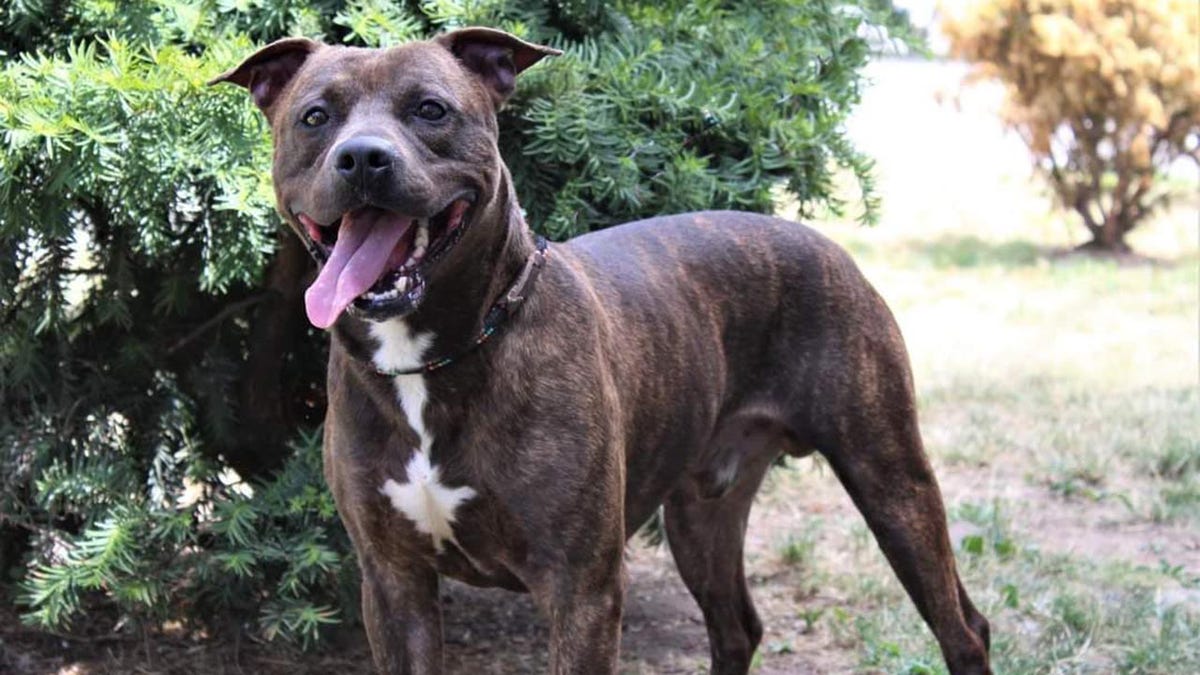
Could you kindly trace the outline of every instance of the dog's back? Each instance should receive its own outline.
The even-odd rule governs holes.
[[[754,213],[710,211],[647,219],[575,238],[562,247],[579,260],[611,328],[609,343],[629,433],[625,450],[631,470],[643,482],[632,486],[626,500],[630,527],[645,514],[638,499],[639,490],[648,490],[646,504],[652,504],[658,481],[644,479],[661,471],[665,480],[679,469],[672,457],[688,457],[685,471],[697,477],[705,494],[718,495],[734,486],[741,467],[760,445],[767,452],[783,449],[797,456],[833,444],[841,388],[858,390],[881,369],[887,369],[899,391],[894,404],[906,407],[913,397],[902,339],[889,310],[842,248],[818,232],[802,224]]]

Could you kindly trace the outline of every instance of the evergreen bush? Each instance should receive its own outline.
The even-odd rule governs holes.
[[[319,423],[323,412],[324,338],[304,322],[299,297],[312,264],[274,214],[266,126],[240,90],[203,84],[264,42],[293,33],[332,43],[388,45],[473,23],[497,26],[568,52],[529,71],[502,119],[502,146],[531,224],[559,239],[654,214],[706,208],[773,209],[772,190],[781,183],[805,210],[849,208],[833,194],[834,171],[845,168],[859,180],[861,219],[871,221],[877,208],[866,158],[848,143],[842,124],[859,95],[868,26],[905,30],[904,17],[879,0],[860,4],[800,0],[665,2],[442,0],[165,0],[149,2],[22,0],[0,6],[0,433],[0,569],[30,622],[61,630],[86,611],[120,625],[153,628],[168,619],[210,631],[224,627],[311,644],[324,624],[356,616],[356,568],[320,473]]]

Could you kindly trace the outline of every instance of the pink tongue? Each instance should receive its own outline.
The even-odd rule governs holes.
[[[316,279],[305,293],[307,315],[313,325],[322,329],[328,328],[354,299],[369,289],[383,274],[393,250],[413,223],[411,218],[370,207],[346,214],[342,219],[338,236],[330,256]]]

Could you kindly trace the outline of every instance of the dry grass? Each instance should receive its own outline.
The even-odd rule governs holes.
[[[990,243],[980,237],[916,236],[886,243],[887,232],[831,228],[834,235],[856,252],[864,268],[891,303],[906,334],[914,363],[926,441],[945,491],[968,588],[994,623],[996,672],[1188,672],[1200,668],[1200,398],[1197,388],[1197,271],[1194,245],[1163,264],[1130,266],[1089,259],[1056,259],[1039,252],[1050,244],[1018,229],[1007,242]],[[818,466],[801,465],[775,476],[754,527],[781,544],[813,533],[805,523],[818,515],[825,524],[809,568],[763,589],[771,599],[786,602],[771,587],[816,587],[816,602],[828,608],[815,630],[840,635],[863,669],[890,672],[943,672],[937,650],[834,480]],[[1161,232],[1190,227],[1194,214],[1179,212],[1153,226]]]
[[[1082,241],[1082,229],[1053,209],[1030,175],[1018,141],[1001,133],[990,114],[996,103],[996,91],[969,91],[955,108],[912,93],[955,85],[955,67],[892,63],[875,66],[882,85],[868,95],[856,131],[862,145],[879,158],[886,213],[877,229],[822,222],[820,228],[851,250],[898,317],[912,356],[927,446],[943,486],[968,588],[992,620],[996,672],[1195,672],[1200,669],[1200,325],[1196,180],[1185,174],[1174,178],[1193,193],[1133,235],[1133,247],[1149,259],[1116,261],[1061,254]],[[782,546],[804,536],[819,540],[809,568],[763,585],[768,604],[789,602],[777,587],[814,589],[803,607],[827,609],[808,636],[828,632],[856,655],[856,668],[887,672],[944,672],[936,647],[830,473],[806,464],[776,475],[755,521],[755,531]],[[788,568],[777,556],[760,554],[760,568]],[[816,514],[825,525],[817,534],[806,523]],[[769,639],[808,640],[774,634]]]

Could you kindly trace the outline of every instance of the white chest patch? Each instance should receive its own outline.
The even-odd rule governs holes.
[[[440,482],[440,469],[431,463],[432,435],[425,426],[423,414],[428,399],[423,374],[395,376],[394,383],[398,399],[410,425],[419,436],[419,445],[405,467],[405,483],[387,477],[379,490],[388,497],[396,510],[415,524],[417,531],[431,535],[436,550],[441,553],[445,539],[455,541],[451,525],[455,522],[455,510],[465,501],[475,496],[475,491],[467,486],[452,488]],[[415,335],[402,319],[371,324],[370,331],[381,346],[372,357],[376,366],[382,369],[400,369],[416,367],[422,363],[422,357],[432,341],[431,334]]]
[[[418,531],[431,535],[436,551],[441,552],[446,539],[455,541],[451,525],[455,522],[455,510],[463,502],[475,496],[475,491],[469,487],[449,488],[439,481],[439,469],[431,465],[428,453],[417,450],[406,465],[406,483],[400,483],[390,478],[386,480],[380,491],[389,498],[394,508],[414,523]]]

